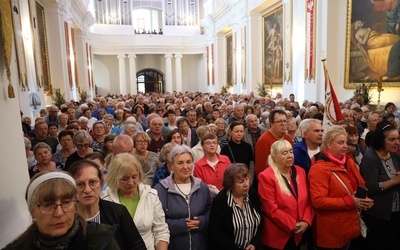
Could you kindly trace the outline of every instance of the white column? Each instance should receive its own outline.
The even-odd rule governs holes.
[[[178,92],[182,92],[182,71],[181,62],[182,54],[178,53],[176,53],[175,56],[175,75],[176,91]]]
[[[127,94],[126,77],[125,60],[126,56],[127,55],[119,53],[117,57],[119,60],[119,76],[120,90],[120,94],[125,95]]]
[[[131,89],[131,94],[137,95],[137,86],[136,69],[136,55],[134,54],[128,54],[129,62],[130,81]]]
[[[206,84],[202,85],[207,87],[202,87],[202,88],[198,86],[199,91],[203,91],[203,89],[206,89],[206,92],[217,92],[219,91],[215,91],[215,85],[213,85],[212,78],[212,71],[211,73],[212,68],[208,68],[209,66],[207,63],[207,52],[206,52],[204,53],[203,54],[203,62],[205,70],[205,83]],[[207,81],[208,77],[210,79],[209,82]],[[209,57],[211,55],[210,51],[209,53]],[[211,46],[208,47],[211,48]],[[209,83],[210,85],[207,84]],[[211,58],[210,59],[211,61]]]
[[[165,54],[166,61],[166,65],[165,82],[165,87],[166,91],[171,93],[173,91],[172,74],[172,66],[171,59],[173,55],[169,53],[170,54]]]

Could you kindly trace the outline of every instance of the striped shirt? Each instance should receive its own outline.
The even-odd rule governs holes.
[[[258,226],[260,225],[261,217],[259,213],[254,209],[252,209],[249,203],[249,195],[247,194],[244,199],[243,209],[236,203],[231,192],[227,190],[227,203],[229,207],[232,207],[233,211],[232,220],[234,231],[234,235],[235,237],[234,242],[239,248],[244,249],[248,246],[253,238],[257,232]]]

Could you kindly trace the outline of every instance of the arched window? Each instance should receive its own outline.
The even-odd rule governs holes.
[[[137,91],[140,92],[156,92],[160,93],[164,92],[164,83],[163,74],[160,72],[154,69],[146,69],[139,71],[136,76],[137,78]]]

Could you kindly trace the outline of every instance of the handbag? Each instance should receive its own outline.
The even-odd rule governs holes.
[[[363,238],[366,238],[368,229],[365,223],[362,219],[361,214],[361,213],[356,207],[356,210],[359,216],[360,232]],[[331,173],[339,180],[339,181],[344,187],[350,196],[352,196],[352,195],[347,187],[337,174],[334,172]]]

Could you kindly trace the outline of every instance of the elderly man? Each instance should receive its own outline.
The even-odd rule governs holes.
[[[270,150],[273,143],[278,140],[284,140],[282,139],[289,141],[293,146],[293,141],[291,137],[286,133],[287,127],[287,121],[286,112],[282,110],[272,110],[269,117],[270,129],[261,135],[256,144],[255,151],[255,176],[256,176],[265,169],[267,168],[267,158],[270,154]]]
[[[260,129],[265,129],[265,131],[268,130],[269,126],[269,122],[268,120],[270,113],[269,111],[265,111],[261,113],[260,118],[261,121],[259,125]]]
[[[257,125],[259,125],[258,117],[253,114],[250,114],[246,116],[246,120],[247,128],[245,128],[244,135],[244,141],[250,144],[252,148],[254,155],[254,149],[257,142],[259,138],[267,129],[265,128],[261,128]]]
[[[134,106],[132,107],[132,111],[130,112],[134,113],[134,110],[135,106],[140,105],[138,106],[142,107],[143,114],[146,115],[149,113],[149,107],[145,102],[144,104],[144,99],[145,99],[143,95],[141,94],[139,94],[136,98],[136,102]]]
[[[294,156],[294,164],[299,166],[303,168],[307,175],[310,168],[313,156],[320,152],[320,146],[322,142],[323,136],[323,130],[322,125],[320,120],[316,119],[304,119],[299,125],[299,131],[301,131],[302,141],[295,143],[293,150]]]
[[[151,119],[149,131],[147,132],[151,139],[151,141],[148,147],[148,150],[157,153],[159,153],[162,148],[166,142],[166,137],[162,134],[164,125],[163,120],[159,117],[153,117],[155,118]]]
[[[44,118],[47,124],[49,124],[50,122],[57,123],[55,124],[59,125],[58,116],[58,112],[59,110],[57,106],[53,105],[51,105],[48,109],[48,116],[47,114]]]
[[[96,118],[98,120],[100,120],[100,118],[98,114],[98,112],[100,109],[104,109],[107,111],[105,112],[114,116],[115,114],[115,112],[113,108],[107,106],[107,101],[103,96],[99,101],[99,107],[92,112],[92,116]]]
[[[50,137],[48,135],[48,125],[47,123],[43,121],[40,121],[35,124],[34,129],[37,136],[37,137],[32,140],[32,150],[37,143],[42,142],[46,143],[47,144],[51,147],[52,151],[52,154],[55,154],[58,145],[58,141],[56,138]]]
[[[233,114],[231,118],[229,118],[228,123],[229,124],[230,124],[234,121],[238,121],[243,123],[245,122],[244,118],[245,120],[244,108],[242,104],[236,104],[233,110]]]
[[[92,142],[90,145],[90,147],[94,150],[98,152],[102,152],[104,143],[105,133],[105,123],[102,121],[98,121],[93,124],[93,130],[94,134]]]
[[[204,106],[203,118],[206,118],[208,114],[209,115],[212,115],[213,110],[212,103],[210,102],[205,102],[203,106]]]

